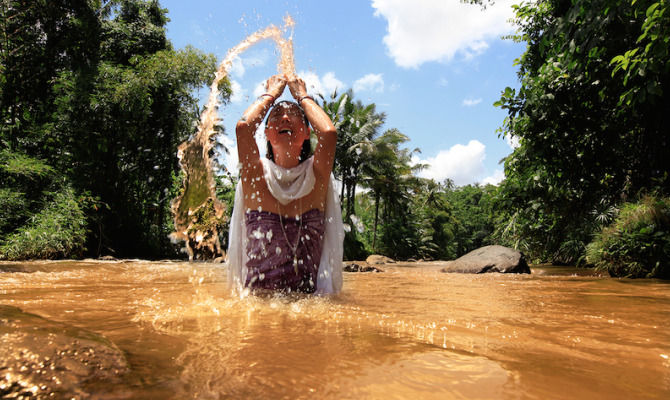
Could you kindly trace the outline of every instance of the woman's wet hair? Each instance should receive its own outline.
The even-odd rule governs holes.
[[[310,157],[312,152],[310,139],[306,139],[303,143],[300,155],[299,156],[299,164],[306,160]],[[266,158],[274,162],[274,153],[270,141],[267,141]]]
[[[293,105],[299,109],[301,113],[306,126],[309,130],[309,122],[306,115],[304,111],[300,105],[295,102],[287,100],[283,100],[275,104],[272,110],[268,113],[268,117],[266,120],[265,127],[267,128],[272,111],[277,107],[286,107],[290,105]],[[310,139],[308,137],[303,143],[300,155],[299,156],[299,163],[301,163],[309,158],[312,154],[311,143]],[[268,139],[267,143],[266,158],[274,162],[274,153],[270,142]]]

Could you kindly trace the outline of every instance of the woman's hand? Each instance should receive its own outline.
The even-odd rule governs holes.
[[[284,75],[276,75],[269,77],[266,83],[266,93],[272,95],[275,99],[279,98],[282,94],[286,86],[287,81]]]
[[[296,75],[293,75],[288,78],[288,85],[291,93],[295,100],[299,102],[301,98],[307,96],[306,83]]]

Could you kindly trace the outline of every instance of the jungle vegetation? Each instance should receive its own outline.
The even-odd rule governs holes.
[[[458,187],[451,181],[437,182],[416,175],[424,166],[411,162],[418,149],[409,149],[409,138],[397,129],[384,127],[385,114],[377,111],[375,104],[364,104],[351,92],[326,94],[319,101],[336,125],[338,137],[334,175],[341,183],[342,214],[349,228],[345,240],[345,257],[356,260],[374,252],[399,259],[451,259],[488,244],[502,244],[522,250],[534,262],[594,265],[617,276],[668,278],[670,254],[669,202],[670,16],[668,0],[536,0],[515,5],[517,33],[507,39],[526,43],[526,51],[517,59],[519,84],[517,88],[503,88],[497,105],[508,112],[497,135],[518,139],[519,146],[504,160],[505,178],[498,186],[476,184]],[[174,49],[164,33],[168,12],[155,0],[38,0],[32,1],[0,0],[0,259],[18,259],[99,256],[162,258],[184,256],[167,238],[173,227],[169,205],[179,190],[181,176],[175,155],[177,146],[193,134],[199,113],[196,90],[212,81],[216,58],[193,48]],[[231,206],[235,176],[221,175],[218,194]]]

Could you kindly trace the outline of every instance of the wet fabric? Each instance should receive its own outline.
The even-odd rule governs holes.
[[[304,213],[299,217],[280,218],[278,214],[262,211],[253,210],[246,213],[245,218],[245,224],[247,235],[246,251],[248,256],[246,281],[245,286],[252,289],[262,289],[296,291],[311,293],[317,290],[317,278],[324,231],[324,213],[317,209],[313,209]]]
[[[344,232],[339,197],[334,188],[334,179],[331,173],[327,191],[324,214],[324,223],[325,227],[318,266],[317,287],[316,294],[331,294],[340,292],[342,287],[342,264]],[[241,180],[236,189],[233,213],[231,217],[229,236],[229,243],[226,262],[229,286],[244,296],[248,272],[247,236],[245,223],[246,213],[252,211],[244,209],[244,194]],[[294,168],[289,169],[283,168],[266,159],[262,159],[265,180],[269,189],[274,197],[283,205],[309,194],[313,188],[315,181],[313,166],[314,158],[310,158]]]

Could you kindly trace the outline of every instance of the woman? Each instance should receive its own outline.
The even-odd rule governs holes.
[[[333,168],[336,140],[336,130],[331,120],[307,92],[304,81],[294,76],[274,75],[266,82],[266,91],[246,111],[236,126],[236,133],[241,174],[237,189],[231,225],[228,254],[229,282],[237,289],[243,288],[326,293],[336,293],[341,289],[342,279],[341,273],[343,232],[339,199],[333,190],[331,173]],[[258,127],[272,106],[264,129],[268,143],[267,158],[261,159],[254,135]],[[287,85],[296,102],[282,101],[272,107]],[[309,124],[313,129],[318,140],[313,156],[308,156],[311,150]]]

